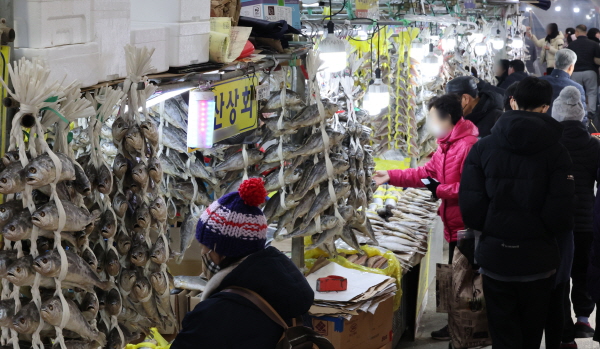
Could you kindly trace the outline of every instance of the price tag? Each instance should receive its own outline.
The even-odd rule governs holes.
[[[256,99],[259,100],[268,100],[270,97],[270,85],[267,83],[263,83],[265,84],[261,84],[256,87]]]

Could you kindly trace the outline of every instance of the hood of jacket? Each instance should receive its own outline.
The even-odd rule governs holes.
[[[452,143],[460,139],[470,136],[478,137],[479,133],[478,128],[471,121],[461,118],[454,127],[451,132],[451,133],[444,137],[437,140],[438,144]]]
[[[560,123],[563,127],[562,137],[560,141],[568,150],[575,150],[585,148],[589,146],[589,143],[592,137],[589,133],[585,126],[583,122],[575,120],[568,120]]]
[[[490,111],[497,110],[502,111],[503,107],[503,96],[495,91],[496,87],[490,85],[486,85],[479,92],[479,100],[478,104],[474,107],[471,113],[469,114],[467,119],[471,121],[476,124],[482,119],[487,116]]]
[[[263,250],[250,255],[243,260],[240,264],[229,270],[222,270],[210,279],[209,284],[219,280],[219,274],[224,273],[226,274],[215,290],[215,293],[232,286],[236,286],[246,288],[259,294],[285,319],[290,319],[307,313],[314,301],[314,293],[303,275],[288,257],[274,247],[268,247]],[[208,284],[206,292],[210,292]]]
[[[517,110],[504,113],[499,119],[492,130],[492,135],[497,135],[500,146],[515,153],[527,155],[537,153],[559,142],[562,135],[563,127],[560,123],[548,115],[544,114]]]

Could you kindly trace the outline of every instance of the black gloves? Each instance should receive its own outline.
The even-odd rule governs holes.
[[[432,197],[437,200],[438,198],[436,194],[437,192],[437,187],[439,186],[440,182],[430,177],[427,177],[428,181],[429,179],[429,184],[424,185],[432,192]]]

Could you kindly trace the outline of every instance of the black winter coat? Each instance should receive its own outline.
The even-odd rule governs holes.
[[[491,133],[491,130],[497,120],[503,112],[503,96],[495,90],[498,88],[482,81],[478,85],[478,95],[480,99],[478,103],[474,108],[472,112],[464,117],[467,120],[469,120],[477,126],[479,133],[479,137],[483,138]]]
[[[466,160],[460,185],[459,202],[465,226],[484,232],[475,254],[480,267],[493,273],[504,276],[529,276],[551,271],[559,266],[559,253],[555,237],[572,229],[572,211],[574,192],[574,184],[570,157],[565,147],[559,143],[562,132],[561,124],[546,114],[519,111],[510,111],[501,116],[491,134],[474,145]]]
[[[251,255],[227,274],[213,291],[208,290],[211,283],[219,274],[229,271],[225,269],[215,275],[210,281],[206,291],[212,294],[209,298],[202,301],[190,312],[184,318],[181,331],[170,348],[175,349],[195,349],[199,348],[222,349],[270,349],[275,347],[282,335],[283,329],[269,318],[253,304],[243,297],[235,294],[218,292],[228,287],[235,286],[247,288],[259,294],[287,321],[307,313],[314,300],[314,293],[305,278],[289,258],[273,247],[269,247],[264,250]]]
[[[591,136],[582,122],[571,120],[561,122],[564,128],[562,137],[560,142],[567,148],[573,163],[573,173],[575,181],[575,197],[576,197],[574,209],[574,233],[592,233],[593,229],[593,209],[595,197],[594,190],[597,174],[600,156],[600,140]]]
[[[524,72],[515,72],[512,74],[508,75],[508,76],[498,87],[505,90],[513,84],[521,81],[528,77],[528,74]]]

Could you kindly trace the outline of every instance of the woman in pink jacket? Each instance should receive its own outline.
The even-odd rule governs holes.
[[[427,121],[428,130],[437,138],[439,146],[429,162],[421,167],[402,170],[378,171],[374,177],[378,185],[388,182],[392,185],[402,187],[426,187],[431,191],[434,198],[441,199],[442,203],[438,212],[444,224],[445,239],[450,243],[450,263],[452,262],[453,252],[456,245],[457,231],[464,228],[458,202],[459,186],[464,162],[471,148],[478,140],[478,129],[472,122],[461,117],[463,112],[459,95],[444,95],[431,101],[428,106],[429,114]],[[435,339],[450,340],[449,335],[446,327],[431,334]],[[430,183],[424,184],[423,180]]]

